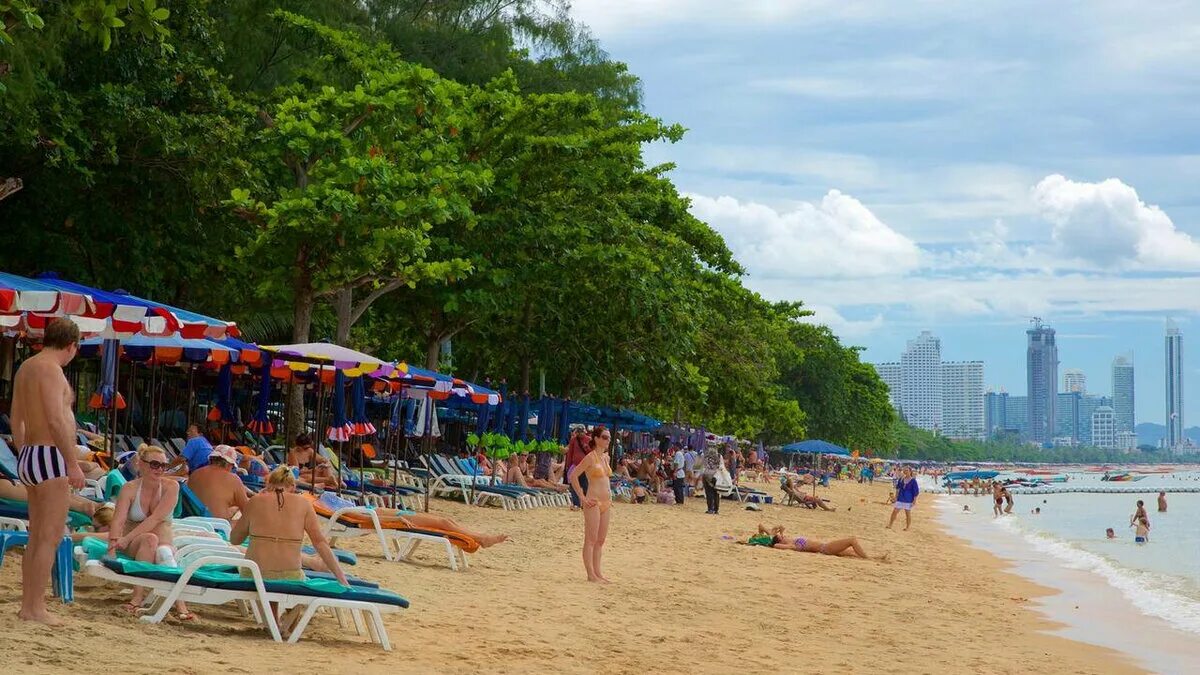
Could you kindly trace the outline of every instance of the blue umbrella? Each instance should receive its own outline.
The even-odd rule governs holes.
[[[561,415],[561,419],[559,425],[559,434],[558,441],[560,445],[566,445],[569,440],[570,411],[571,405],[569,399],[562,400]]]
[[[107,409],[113,406],[115,400],[117,408],[125,408],[123,397],[116,390],[117,365],[119,358],[119,341],[112,339],[105,339],[102,346],[100,377],[98,387],[89,400],[89,407],[96,409]]]
[[[353,410],[351,419],[353,434],[357,436],[367,436],[375,433],[376,429],[366,415],[365,404],[366,397],[364,383],[364,376],[359,376],[353,380],[351,394],[353,401],[352,406]]]
[[[268,408],[271,390],[271,378],[270,373],[272,360],[263,358],[263,364],[261,368],[261,378],[257,409],[251,422],[247,425],[250,430],[263,435],[270,435],[274,433],[275,427],[268,415]]]
[[[792,454],[823,454],[843,456],[849,456],[850,452],[846,449],[826,441],[814,439],[798,442],[783,446],[780,450],[785,453]]]
[[[232,407],[232,373],[230,364],[226,363],[219,369],[216,394],[216,407],[209,414],[209,420],[214,421],[220,421],[229,425],[236,421]]]
[[[352,426],[347,423],[345,411],[345,378],[343,370],[336,370],[331,415],[331,424],[327,432],[327,439],[334,441],[340,441],[344,442],[350,440],[353,430]]]

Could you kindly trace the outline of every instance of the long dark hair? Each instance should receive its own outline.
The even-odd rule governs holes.
[[[595,448],[597,444],[597,440],[608,430],[602,425],[597,425],[591,430],[588,445],[589,450]]]

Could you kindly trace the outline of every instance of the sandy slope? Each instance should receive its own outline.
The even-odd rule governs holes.
[[[615,504],[605,568],[614,585],[585,584],[579,559],[581,517],[564,509],[505,512],[436,500],[434,509],[483,528],[509,532],[515,540],[474,556],[469,573],[451,573],[430,548],[419,553],[422,565],[383,562],[364,539],[343,544],[364,556],[354,572],[410,598],[412,609],[387,619],[395,651],[390,654],[342,631],[331,618],[318,618],[299,645],[277,645],[229,608],[197,607],[202,618],[194,625],[145,626],[118,611],[119,591],[79,576],[76,603],[65,610],[68,629],[56,634],[28,627],[15,620],[21,556],[11,551],[0,571],[0,634],[4,634],[5,672],[96,672],[179,673],[304,671],[309,672],[568,672],[572,673],[717,672],[923,673],[1132,672],[1133,668],[1117,654],[1042,634],[1049,625],[1024,605],[1040,589],[1002,570],[1000,561],[945,535],[934,522],[930,502],[920,504],[912,532],[884,531],[886,487],[839,484],[824,492],[840,507],[836,514],[770,505],[759,515],[725,501],[720,517],[705,516],[702,498],[683,507]],[[743,536],[760,521],[785,523],[789,531],[821,539],[857,533],[870,552],[890,552],[890,564],[738,546],[720,538],[724,534]]]

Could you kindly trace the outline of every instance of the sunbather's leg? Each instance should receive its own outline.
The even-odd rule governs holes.
[[[598,534],[601,515],[598,507],[583,508],[584,522],[583,560],[588,581],[602,581],[595,572],[594,565],[595,557],[595,547],[594,543],[597,538]]]
[[[403,516],[404,520],[408,522],[414,527],[420,528],[425,527],[451,532],[460,533],[478,542],[482,547],[486,548],[508,540],[508,534],[492,535],[470,529],[465,527],[453,519],[448,517],[430,514],[413,514]]]
[[[27,489],[29,500],[30,524],[30,538],[22,563],[22,605],[17,616],[24,620],[42,622],[55,627],[63,622],[46,611],[45,590],[49,581],[56,551],[64,532],[64,525],[67,520],[69,488],[65,477],[48,480]]]
[[[606,509],[599,512],[599,521],[595,537],[593,541],[593,555],[592,568],[593,572],[600,581],[607,583],[608,579],[602,574],[601,567],[601,561],[603,548],[606,538],[610,519],[611,509]]]
[[[140,535],[129,543],[125,552],[136,560],[143,562],[155,563],[160,538],[154,533],[149,532]],[[145,588],[135,586],[129,604],[136,608],[141,606],[147,592]]]
[[[321,560],[319,556],[315,555],[301,554],[301,567],[309,570],[321,572],[329,572],[328,566]]]
[[[820,552],[829,555],[844,555],[856,556],[864,559],[869,557],[859,543],[856,537],[850,537],[827,542],[822,546]]]

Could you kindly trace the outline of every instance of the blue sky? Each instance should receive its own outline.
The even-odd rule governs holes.
[[[867,361],[896,360],[906,340],[926,328],[941,336],[946,359],[983,359],[988,385],[1024,393],[1024,332],[1030,316],[1041,316],[1059,332],[1061,368],[1083,368],[1091,391],[1109,392],[1112,357],[1133,351],[1137,368],[1137,420],[1163,422],[1163,321],[1171,315],[1185,333],[1185,422],[1200,424],[1200,356],[1188,360],[1200,304],[1200,132],[1200,6],[1195,3],[1035,2],[862,2],[729,0],[574,0],[574,12],[614,55],[644,80],[647,111],[690,128],[682,143],[650,148],[651,161],[677,163],[673,179],[693,199],[693,212],[720,230],[749,272],[746,284],[773,299],[800,299],[849,343],[864,346]]]

